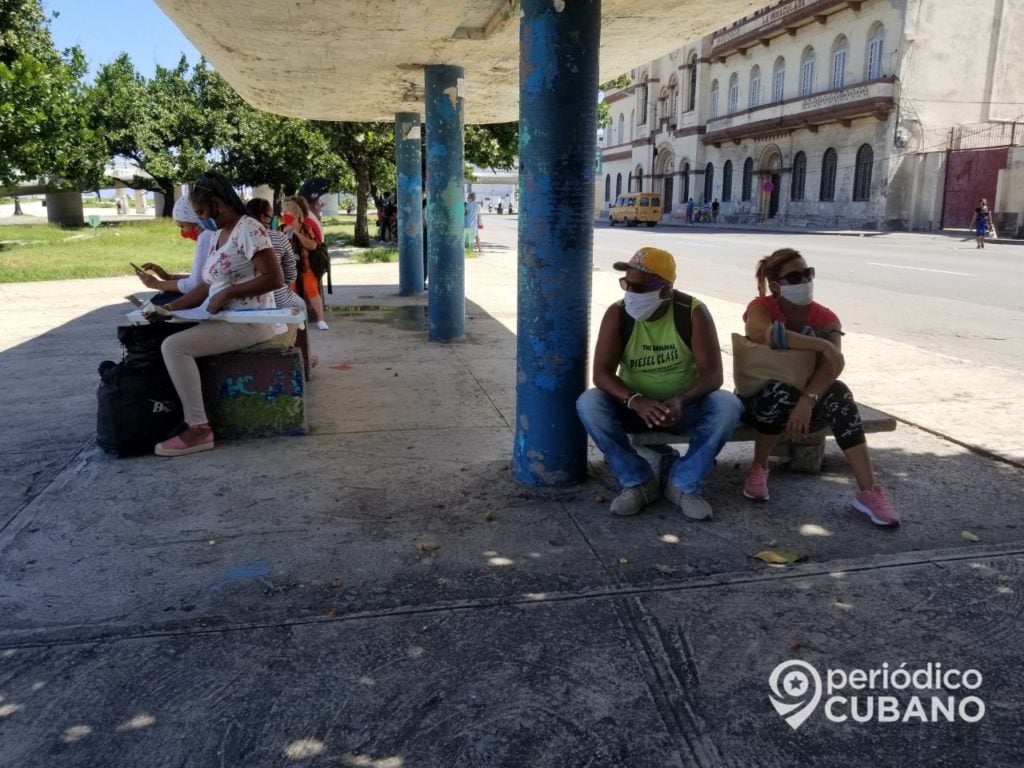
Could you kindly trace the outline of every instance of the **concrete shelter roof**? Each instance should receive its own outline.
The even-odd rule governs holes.
[[[284,0],[155,0],[159,6],[246,101],[263,110],[294,117],[357,122],[393,119],[397,111],[423,111],[424,65],[439,64],[462,66],[465,70],[465,121],[474,125],[518,120],[519,21],[520,4],[514,0]],[[763,0],[602,0],[600,80],[610,79],[766,5]],[[556,6],[582,0],[551,0]]]

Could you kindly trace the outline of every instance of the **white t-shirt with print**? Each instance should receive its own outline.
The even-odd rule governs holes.
[[[212,239],[203,270],[203,281],[210,285],[209,296],[212,297],[229,286],[246,282],[254,278],[256,274],[252,259],[257,252],[263,250],[273,250],[273,244],[265,227],[250,216],[244,216],[239,219],[225,244],[219,249],[216,245],[219,235]],[[255,296],[231,299],[223,308],[229,309],[276,308],[273,291]]]

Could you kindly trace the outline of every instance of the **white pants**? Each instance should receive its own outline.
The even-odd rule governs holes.
[[[196,358],[235,351],[272,339],[275,325],[270,323],[231,323],[220,321],[209,321],[168,337],[163,342],[161,348],[166,367],[182,404],[186,423],[190,426],[202,425],[208,422],[203,401],[200,375]]]

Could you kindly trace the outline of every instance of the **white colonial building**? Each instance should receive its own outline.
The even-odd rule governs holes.
[[[598,195],[605,209],[620,191],[663,191],[667,216],[682,218],[689,197],[697,203],[720,201],[720,221],[877,229],[931,229],[967,225],[979,196],[997,201],[996,212],[1016,224],[1016,212],[998,208],[998,200],[1022,197],[996,187],[1001,170],[1012,169],[1013,146],[1024,144],[1024,66],[1024,1],[978,0],[969,6],[937,0],[785,0],[632,70],[629,85],[606,93],[611,123],[606,127]],[[1003,171],[1007,181],[1021,176]]]

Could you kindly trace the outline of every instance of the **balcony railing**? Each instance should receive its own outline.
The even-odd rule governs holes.
[[[800,128],[815,130],[820,125],[851,120],[858,117],[873,116],[885,120],[895,104],[896,86],[893,78],[884,78],[807,96],[760,106],[708,121],[703,142],[707,144],[719,144],[728,140],[737,141]]]

